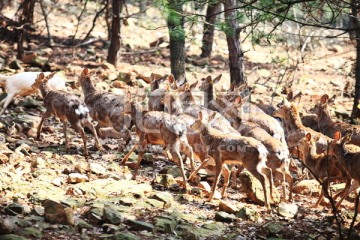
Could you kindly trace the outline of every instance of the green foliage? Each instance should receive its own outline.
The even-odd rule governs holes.
[[[180,26],[176,26],[175,28],[170,29],[170,32],[169,33],[171,38],[175,40],[181,40],[185,38],[185,33],[184,29]]]

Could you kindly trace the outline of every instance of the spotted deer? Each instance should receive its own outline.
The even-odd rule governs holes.
[[[96,89],[92,83],[91,78],[89,71],[85,68],[82,72],[79,78],[78,82],[82,89],[86,105],[89,110],[91,116],[94,120],[98,122],[96,129],[98,135],[102,136],[100,129],[102,127],[112,127],[117,131],[111,135],[117,138],[121,138],[125,141],[125,145],[131,140],[129,128],[131,124],[131,120],[127,116],[122,113],[130,110],[129,99],[126,99],[125,95],[119,95],[111,93],[100,91]]]
[[[272,180],[272,170],[266,166],[267,156],[268,152],[263,144],[252,138],[240,136],[236,136],[229,134],[223,134],[222,132],[211,127],[204,121],[202,113],[200,112],[196,121],[191,127],[195,130],[200,132],[201,140],[207,147],[209,156],[214,159],[216,168],[215,179],[211,189],[211,192],[208,200],[211,201],[214,195],[215,189],[218,183],[221,171],[224,176],[224,183],[222,191],[222,196],[225,196],[226,189],[229,182],[230,172],[226,164],[241,164],[259,180],[263,188],[264,192],[265,206],[268,212],[271,209],[269,201],[272,194],[272,189],[273,185]]]
[[[134,171],[133,178],[134,180],[136,178],[139,167],[146,150],[146,146],[149,144],[154,144],[166,146],[167,150],[169,151],[173,161],[179,165],[184,182],[185,189],[187,189],[187,179],[184,170],[183,159],[181,158],[180,151],[184,152],[185,154],[190,160],[192,170],[194,169],[193,160],[193,152],[192,148],[188,143],[186,136],[186,127],[185,123],[176,117],[167,113],[159,111],[144,111],[138,102],[132,100],[131,105],[131,118],[135,123],[136,133],[139,139],[138,144],[135,144],[122,160],[121,164],[125,164],[132,152],[137,148],[139,152],[136,166]]]
[[[318,126],[320,131],[324,134],[332,138],[336,132],[339,131],[343,134],[350,130],[353,132],[351,139],[349,143],[355,145],[360,146],[360,126],[356,125],[352,125],[348,123],[333,120],[330,114],[329,106],[334,103],[335,99],[335,95],[331,98],[325,93],[321,98],[319,102],[310,110],[317,115],[318,121]]]
[[[84,127],[88,127],[92,132],[95,138],[95,142],[96,146],[99,150],[102,150],[102,147],[98,139],[96,131],[93,125],[90,120],[89,115],[89,109],[85,105],[78,97],[67,92],[61,91],[51,90],[48,85],[48,81],[54,76],[54,72],[45,77],[44,73],[40,73],[36,79],[32,87],[36,89],[40,89],[43,99],[46,110],[42,117],[37,130],[37,139],[40,139],[40,134],[44,120],[52,115],[58,117],[63,124],[63,132],[64,132],[66,151],[70,147],[68,146],[67,129],[67,121],[74,128],[76,132],[80,133],[83,141],[84,147],[84,155],[88,155],[87,145],[87,141],[85,133],[83,129]]]

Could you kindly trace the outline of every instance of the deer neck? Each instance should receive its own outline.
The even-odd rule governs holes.
[[[323,132],[328,128],[332,126],[335,122],[331,117],[328,110],[323,108],[318,117],[318,122],[320,130]]]
[[[298,111],[295,107],[291,107],[289,114],[287,118],[286,125],[288,131],[300,129],[304,127],[301,121],[301,119]]]
[[[85,80],[81,82],[81,87],[82,87],[85,98],[91,94],[95,92],[96,92],[96,90],[90,79],[91,78],[85,78],[87,79],[83,79]]]
[[[206,92],[206,97],[207,101],[205,103],[205,107],[209,108],[210,105],[213,100],[214,100],[213,85],[209,83],[210,84],[207,84],[204,90],[205,94]]]
[[[47,84],[47,82],[42,82],[40,86],[40,91],[43,97],[44,99],[50,91],[51,91]]]

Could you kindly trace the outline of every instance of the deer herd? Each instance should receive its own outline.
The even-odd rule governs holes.
[[[80,75],[77,83],[82,89],[83,99],[67,91],[64,81],[54,73],[19,73],[9,77],[0,75],[0,79],[5,80],[6,98],[0,102],[2,106],[1,115],[14,97],[18,95],[24,96],[35,93],[41,92],[45,109],[37,130],[37,136],[39,140],[44,120],[54,114],[62,123],[66,147],[68,151],[67,126],[68,121],[75,131],[80,134],[83,141],[83,153],[88,157],[87,138],[83,127],[88,127],[95,139],[95,145],[98,150],[104,151],[98,137],[105,137],[102,127],[113,127],[113,136],[123,140],[122,144],[128,145],[131,139],[131,130],[135,129],[137,139],[134,145],[120,163],[125,164],[133,151],[138,150],[137,162],[133,174],[133,180],[137,176],[140,164],[149,144],[162,145],[167,156],[179,166],[183,180],[185,190],[189,190],[190,182],[202,168],[215,169],[215,176],[208,199],[212,201],[222,173],[224,180],[221,196],[226,197],[226,189],[232,177],[235,182],[237,175],[244,168],[260,181],[263,188],[265,207],[270,212],[270,201],[273,197],[274,178],[282,182],[282,201],[292,201],[293,183],[293,175],[298,174],[300,165],[304,166],[321,182],[326,191],[331,182],[346,182],[345,188],[333,196],[335,200],[340,197],[336,204],[337,209],[350,193],[359,187],[360,175],[360,127],[343,122],[334,121],[329,112],[329,105],[333,104],[334,99],[325,94],[310,111],[316,115],[315,121],[307,121],[305,116],[301,116],[298,108],[291,96],[285,99],[276,108],[270,105],[250,103],[246,98],[246,86],[232,87],[225,93],[215,93],[215,85],[221,78],[221,74],[215,78],[209,77],[202,79],[199,88],[203,92],[204,104],[199,104],[193,93],[199,82],[192,83],[176,81],[172,75],[161,77],[151,73],[150,91],[147,106],[142,103],[137,93],[115,94],[95,89],[91,79],[92,74],[85,68]],[[184,165],[190,162],[190,172],[186,173]],[[325,194],[321,194],[315,206],[320,204]],[[196,162],[200,162],[199,166],[195,168]],[[92,122],[98,122],[95,127]]]

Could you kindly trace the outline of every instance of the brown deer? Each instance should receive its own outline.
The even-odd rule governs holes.
[[[325,93],[321,98],[319,103],[318,103],[310,110],[317,115],[318,121],[319,130],[324,134],[332,138],[336,132],[339,131],[343,134],[350,130],[353,132],[351,139],[349,143],[355,145],[360,146],[360,126],[348,124],[348,123],[338,121],[334,121],[330,115],[329,106],[334,103],[335,99],[335,95],[331,98]]]
[[[282,182],[283,190],[283,199],[286,200],[286,180],[289,184],[289,199],[291,202],[292,198],[293,179],[289,169],[291,161],[290,160],[288,146],[279,140],[273,137],[267,132],[265,130],[254,123],[253,122],[245,121],[241,118],[242,114],[238,112],[242,110],[241,105],[245,102],[243,102],[241,97],[237,97],[234,102],[230,104],[224,96],[219,96],[216,100],[216,104],[222,109],[222,113],[229,121],[233,127],[239,131],[242,136],[251,137],[261,142],[267,149],[269,153],[267,159],[268,159],[266,163],[268,167],[272,169],[274,176],[278,178]]]
[[[118,95],[111,93],[96,90],[96,89],[92,83],[88,69],[85,68],[82,72],[79,78],[78,82],[81,87],[82,88],[86,105],[89,109],[91,117],[98,122],[96,129],[97,132],[101,137],[100,130],[101,127],[112,127],[117,131],[112,135],[117,138],[123,138],[126,144],[131,140],[130,133],[128,129],[130,127],[131,121],[128,117],[123,114],[123,112],[129,111],[130,105],[124,95]]]
[[[283,119],[285,126],[287,134],[287,142],[290,149],[296,146],[299,141],[306,136],[307,133],[311,133],[311,134],[314,139],[316,143],[317,148],[317,152],[320,153],[327,149],[328,142],[332,139],[328,137],[318,132],[317,132],[310,128],[306,127],[302,124],[299,112],[296,106],[293,102],[289,102],[285,100],[274,113],[274,116]]]
[[[230,135],[232,134],[224,134],[220,131],[208,126],[207,122],[204,122],[202,112],[200,112],[198,118],[192,126],[193,129],[200,132],[202,142],[207,146],[209,156],[214,159],[216,168],[215,180],[212,186],[210,195],[208,199],[210,201],[213,199],[214,193],[219,180],[220,174],[222,172],[224,176],[224,183],[222,191],[222,196],[225,196],[226,189],[229,182],[230,172],[226,165],[227,164],[241,164],[261,182],[264,192],[265,207],[270,211],[270,195],[272,195],[272,170],[266,166],[267,156],[268,152],[263,144],[252,138]],[[270,182],[270,193],[269,190],[269,180]]]
[[[193,159],[193,152],[192,147],[188,144],[186,136],[186,127],[185,123],[176,117],[167,113],[159,111],[144,111],[138,102],[132,100],[131,105],[131,118],[135,123],[136,131],[139,141],[127,154],[122,160],[121,164],[125,164],[131,154],[135,149],[139,149],[137,164],[132,178],[135,179],[143,156],[144,155],[148,144],[154,144],[166,146],[167,149],[170,153],[173,161],[179,165],[183,177],[185,189],[187,189],[187,179],[184,170],[183,161],[180,154],[180,150],[182,150],[190,160],[192,170],[194,170]]]
[[[351,179],[344,168],[339,161],[335,157],[328,154],[327,149],[321,153],[317,153],[317,149],[315,141],[312,137],[311,133],[307,133],[306,136],[299,141],[296,148],[293,149],[292,154],[294,157],[298,157],[301,161],[310,171],[313,174],[320,180],[322,181],[322,186],[327,187],[332,181],[346,181],[346,185],[344,189],[340,192],[334,196],[334,201],[339,196],[347,192],[350,188],[351,183]],[[317,201],[314,207],[318,207],[322,200],[324,196],[324,192],[322,192]],[[340,206],[342,201],[346,195],[336,204],[336,208]]]
[[[86,125],[92,132],[94,134],[96,147],[100,150],[102,150],[102,147],[98,139],[96,131],[90,120],[89,115],[89,110],[81,100],[76,96],[64,91],[58,91],[50,89],[47,84],[49,80],[53,77],[54,73],[52,73],[46,77],[43,73],[40,73],[36,79],[32,87],[36,89],[40,89],[43,99],[46,110],[42,117],[37,130],[37,138],[39,139],[43,123],[44,120],[52,115],[58,117],[63,124],[63,132],[64,132],[66,151],[70,147],[68,146],[67,131],[67,121],[74,128],[76,132],[80,133],[83,141],[84,147],[84,155],[88,155],[87,144],[86,136],[83,129]]]

